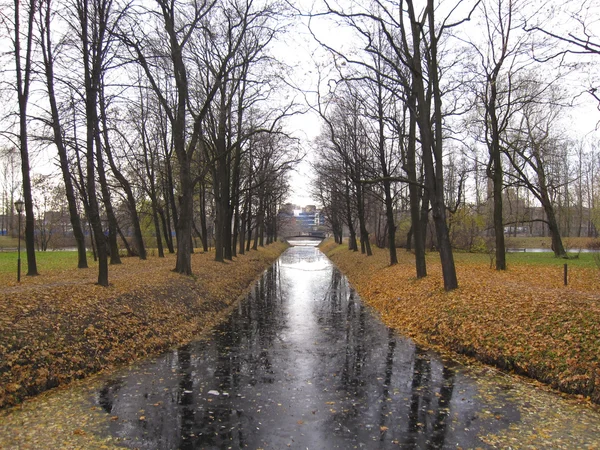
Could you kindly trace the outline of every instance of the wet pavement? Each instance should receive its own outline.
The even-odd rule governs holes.
[[[518,410],[505,401],[497,412],[477,397],[477,386],[456,364],[415,346],[410,340],[400,337],[383,325],[350,288],[346,279],[318,249],[306,245],[289,248],[264,275],[227,322],[214,331],[213,339],[189,345],[109,379],[97,393],[96,402],[111,416],[110,431],[123,444],[135,448],[159,449],[226,448],[301,449],[370,448],[472,448],[482,445],[477,435],[496,432],[520,418]],[[480,414],[484,409],[492,414]]]

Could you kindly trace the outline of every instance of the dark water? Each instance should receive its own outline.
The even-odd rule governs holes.
[[[111,377],[97,394],[96,402],[112,417],[110,433],[131,448],[158,449],[298,448],[305,449],[464,448],[485,447],[477,438],[478,433],[498,431],[520,414],[504,403],[501,418],[487,421],[480,419],[480,410],[492,408],[478,400],[476,385],[461,367],[415,345],[381,324],[349,286],[345,278],[317,248],[291,247],[264,275],[228,321],[215,331],[211,340],[197,342]]]

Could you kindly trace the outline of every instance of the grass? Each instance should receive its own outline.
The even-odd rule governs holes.
[[[514,237],[506,236],[505,242],[506,248],[551,248],[551,237]],[[563,245],[567,251],[572,249],[587,248],[589,244],[597,240],[598,239],[583,237],[562,237]]]
[[[508,253],[508,271],[497,271],[489,268],[489,256],[484,254],[455,253],[459,289],[444,293],[438,253],[427,254],[428,277],[415,279],[414,255],[404,251],[399,252],[399,264],[390,267],[386,249],[375,249],[372,258],[328,244],[324,251],[347,276],[362,298],[377,310],[386,324],[420,343],[468,355],[487,363],[534,378],[562,391],[590,397],[593,402],[600,403],[600,359],[597,352],[600,347],[600,272],[594,261],[594,254],[581,254],[578,259],[568,260],[556,258],[550,253]],[[569,284],[564,286],[562,265],[569,263]]]
[[[511,253],[507,254],[507,264],[525,265],[562,266],[567,263],[569,267],[595,268],[596,264],[594,258],[594,253],[568,253],[570,259],[556,258],[553,253],[531,252],[520,253]]]
[[[72,268],[77,269],[77,252],[71,251],[48,251],[46,252],[36,252],[36,261],[39,273],[50,272]],[[17,252],[0,252],[0,278],[12,273],[16,274],[18,257]],[[28,269],[26,252],[22,248],[21,255],[22,273],[26,274]],[[93,258],[91,252],[88,255],[88,264],[93,265]]]
[[[509,268],[512,266],[541,266],[562,267],[566,263],[569,267],[578,268],[596,268],[597,266],[594,257],[598,254],[592,253],[569,253],[569,259],[557,258],[550,252],[516,252],[514,253],[507,253],[507,264]],[[454,252],[455,262],[465,264],[486,264],[489,268],[490,260],[489,255],[482,253]],[[439,259],[438,253],[430,253],[432,260]]]

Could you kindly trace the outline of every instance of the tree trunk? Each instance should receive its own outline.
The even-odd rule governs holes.
[[[360,239],[361,249],[361,253],[365,254],[365,252],[367,256],[372,256],[372,251],[369,238],[369,233],[366,227],[366,223],[364,203],[364,197],[363,188],[359,180],[355,184],[356,195],[357,205],[357,210],[359,222]]]
[[[223,262],[225,259],[232,260],[231,243],[231,223],[229,219],[230,199],[230,175],[229,164],[230,160],[227,142],[227,104],[226,100],[227,90],[227,80],[225,80],[220,90],[221,94],[220,109],[219,108],[216,141],[214,142],[215,160],[215,167],[212,171],[213,175],[213,188],[215,199],[216,216],[215,225],[215,261]]]
[[[398,263],[396,248],[396,241],[395,237],[396,229],[393,206],[393,200],[391,192],[391,182],[389,179],[390,174],[388,168],[388,163],[386,155],[385,140],[385,131],[382,81],[378,72],[377,76],[378,80],[378,98],[378,107],[379,137],[378,141],[379,159],[381,169],[383,177],[384,198],[386,214],[387,244],[389,249],[390,265],[394,265]]]
[[[251,196],[247,195],[244,204],[244,206],[240,214],[241,218],[240,222],[239,241],[239,248],[238,253],[242,256],[245,252],[245,247],[247,222],[249,213],[250,203],[250,197]]]
[[[503,174],[499,149],[498,152],[493,155],[493,171],[492,175],[493,187],[493,196],[494,206],[493,214],[495,238],[495,248],[496,270],[506,270],[506,262],[505,243],[503,217],[503,202],[502,198],[503,182]]]
[[[151,198],[153,223],[154,225],[157,247],[158,251],[158,255],[160,258],[164,258],[164,252],[159,221],[157,202],[155,195],[154,192]]]
[[[97,171],[101,190],[102,198],[107,218],[109,231],[108,236],[108,241],[110,256],[110,264],[112,265],[121,264],[118,242],[118,224],[112,205],[108,183],[106,177],[104,162],[101,149],[102,147],[99,132],[95,132]],[[99,120],[94,126],[98,129]]]
[[[346,175],[345,179],[345,183],[346,193],[345,197],[346,207],[346,212],[347,224],[349,231],[349,243],[348,241],[349,250],[354,251],[358,251],[358,247],[356,239],[356,234],[352,218],[351,209],[351,203],[349,181]]]
[[[28,270],[26,275],[31,276],[38,275],[35,248],[35,222],[30,173],[28,145],[27,116],[27,110],[31,80],[32,64],[33,27],[35,12],[35,1],[29,2],[26,44],[25,66],[24,73],[21,64],[21,38],[19,0],[15,0],[15,29],[14,44],[17,81],[17,89],[19,109],[19,137],[23,191],[25,206],[25,239]]]
[[[422,278],[427,276],[425,253],[425,237],[426,231],[421,220],[420,200],[422,196],[422,191],[417,184],[416,153],[416,98],[412,93],[409,98],[409,130],[407,150],[407,165],[406,170],[409,181],[410,212],[411,218],[411,228],[413,236],[415,257],[415,266],[417,278]],[[428,208],[427,201],[423,200],[426,209]],[[427,221],[424,225],[427,226]]]
[[[540,182],[540,199],[546,215],[549,232],[551,237],[552,247],[555,257],[567,257],[566,252],[563,245],[557,220],[547,189],[545,179],[545,174],[542,174]]]
[[[117,232],[119,236],[120,237],[124,247],[125,247],[126,253],[129,256],[137,256],[134,250],[135,249],[132,249],[125,236],[121,229],[117,223]]]
[[[191,259],[192,249],[192,238],[191,234],[192,228],[193,198],[191,175],[189,172],[189,163],[186,167],[180,167],[180,181],[183,187],[180,199],[179,210],[180,214],[177,223],[176,231],[177,239],[177,255],[175,272],[186,275],[192,275]]]
[[[158,207],[158,212],[161,220],[163,233],[168,250],[170,254],[175,253],[172,236],[169,217],[168,216],[168,206],[165,214],[165,209],[161,207]]]
[[[84,64],[85,99],[86,117],[86,182],[90,223],[92,227],[95,240],[99,266],[98,279],[98,284],[102,286],[108,286],[108,258],[106,246],[106,240],[103,232],[96,192],[96,153],[101,151],[94,146],[99,142],[98,135],[98,122],[97,105],[99,86],[101,79],[102,62],[100,58],[103,53],[103,36],[94,35],[92,40],[89,39],[88,30],[90,26],[89,17],[88,2],[81,2],[80,18],[82,49]],[[100,31],[104,27],[93,27],[96,34]]]
[[[133,227],[134,234],[135,248],[140,259],[144,261],[147,257],[140,224],[139,217],[137,212],[136,203],[131,184],[118,168],[113,157],[108,134],[106,108],[106,103],[104,97],[104,89],[101,89],[99,103],[103,126],[104,148],[109,164],[113,173],[123,189],[126,195],[127,203]]]
[[[175,253],[173,237],[173,230],[171,225],[172,223],[177,231],[177,218],[178,212],[174,192],[174,185],[170,157],[165,165],[167,170],[167,177],[165,189],[165,194],[166,204],[162,214],[165,237],[169,253]]]
[[[52,47],[50,21],[51,17],[50,1],[45,3],[44,24],[44,28],[41,34],[41,42],[44,64],[52,121],[52,126],[54,141],[58,151],[60,165],[68,206],[70,222],[72,227],[77,249],[78,257],[78,269],[88,268],[85,238],[77,206],[77,202],[69,165],[67,151],[63,138],[62,131],[61,120],[57,104],[54,86],[54,73],[53,68],[54,56]]]
[[[206,185],[203,179],[200,183],[200,227],[202,244],[204,252],[208,252],[208,234],[206,214]]]
[[[500,138],[500,134],[497,113],[497,106],[496,102],[497,96],[497,78],[499,66],[492,73],[489,87],[490,91],[489,103],[486,106],[486,115],[488,119],[486,126],[491,126],[491,135],[487,145],[492,165],[490,174],[493,184],[493,218],[495,238],[495,247],[496,270],[506,270],[505,238],[504,234],[503,211],[503,201],[502,197],[503,185],[503,173],[501,157]]]
[[[252,211],[252,191],[248,191],[248,199],[247,222],[247,232],[246,234],[247,238],[246,247],[246,251],[249,252],[251,247],[252,229],[252,222],[253,218]]]
[[[437,37],[435,33],[435,25],[433,16],[434,10],[433,0],[427,0],[427,13],[429,21],[429,30],[430,38],[428,59],[430,86],[433,99],[434,113],[432,123],[430,112],[430,103],[427,99],[421,62],[420,36],[421,28],[415,18],[411,2],[409,6],[413,36],[414,67],[412,67],[415,77],[414,89],[417,97],[418,116],[425,173],[425,184],[429,193],[439,250],[445,290],[449,291],[458,287],[454,262],[446,221],[444,195],[442,148],[442,125],[441,94],[439,85],[437,59]]]

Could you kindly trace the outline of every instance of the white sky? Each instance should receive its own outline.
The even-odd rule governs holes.
[[[326,52],[319,51],[317,43],[313,40],[307,28],[307,20],[297,25],[286,34],[281,42],[277,43],[274,49],[275,56],[283,60],[294,69],[290,83],[309,91],[316,91],[317,85],[316,63],[323,64],[327,62]],[[292,117],[288,120],[289,130],[302,141],[302,148],[307,155],[290,177],[292,192],[287,200],[301,206],[317,203],[309,194],[312,175],[310,166],[312,141],[319,134],[321,126],[320,120],[316,114],[310,112],[305,114]],[[578,135],[586,135],[593,131],[600,120],[600,113],[595,102],[585,97],[592,97],[583,93],[582,102],[586,105],[579,110],[571,112],[571,132],[579,131]],[[352,34],[348,31],[337,27],[327,20],[315,20],[312,24],[313,30],[323,39],[333,46],[338,47],[342,46],[349,41]],[[31,163],[33,171],[46,174],[57,171],[55,163],[55,150],[51,147],[48,151],[33,155]],[[300,0],[301,7],[305,10],[310,9],[313,0]],[[298,102],[304,100],[298,95]]]

